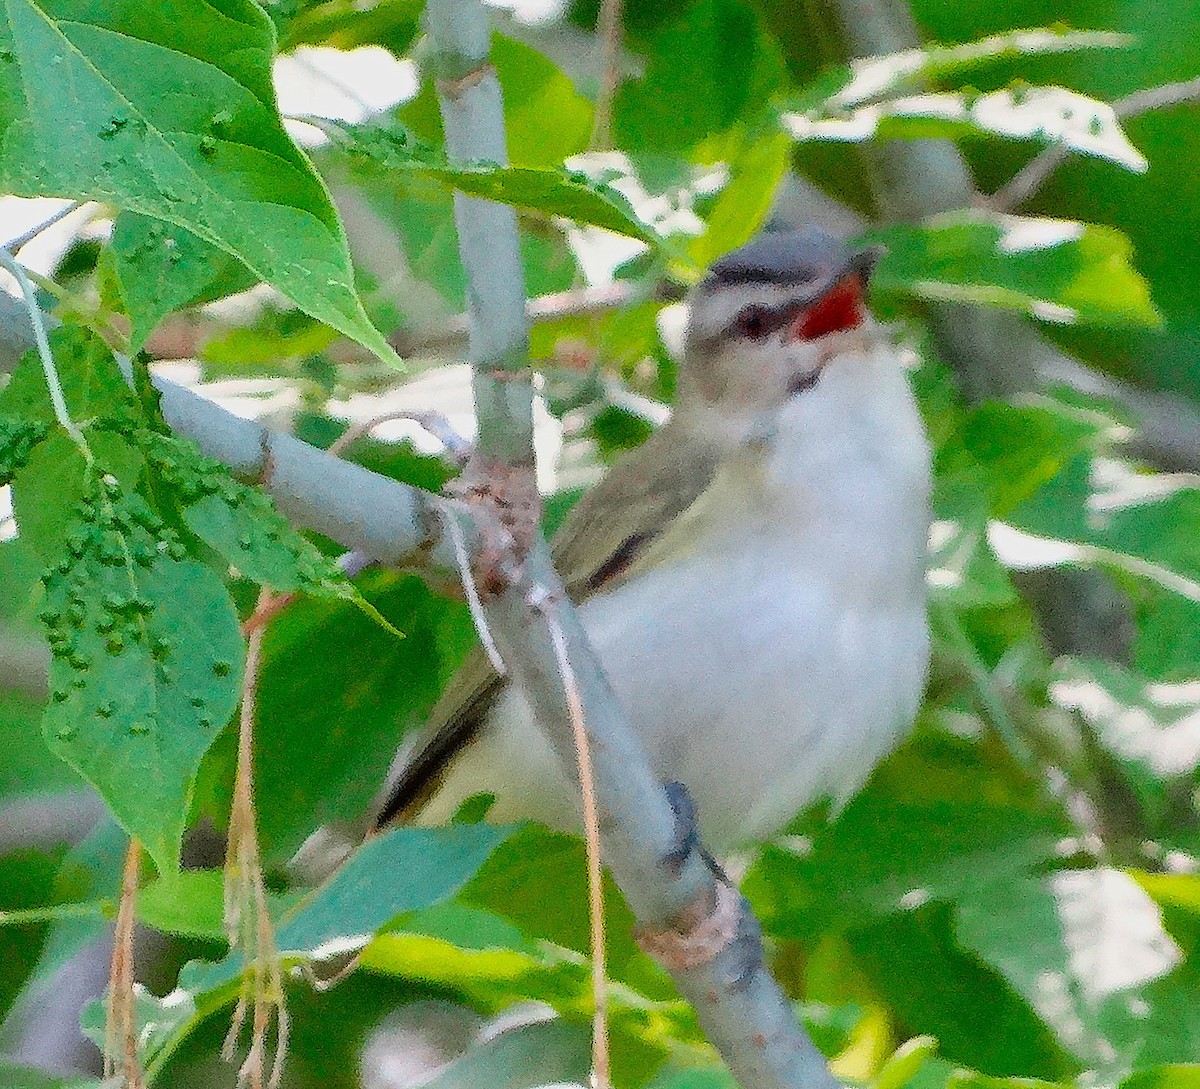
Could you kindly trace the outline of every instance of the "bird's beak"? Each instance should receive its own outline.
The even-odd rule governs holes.
[[[813,339],[858,328],[865,318],[865,299],[870,278],[882,251],[879,247],[870,247],[850,255],[846,262],[822,281],[812,295],[810,302],[802,308],[785,332],[785,340],[790,342]]]

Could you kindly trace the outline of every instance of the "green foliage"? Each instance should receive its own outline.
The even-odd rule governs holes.
[[[1129,243],[1120,233],[1109,228],[1056,220],[989,216],[983,213],[961,212],[934,217],[919,227],[891,227],[869,236],[886,247],[874,287],[881,291],[903,291],[926,299],[966,302],[1016,309],[1047,322],[1064,324],[1155,325],[1159,321],[1145,282],[1132,265]]]
[[[322,182],[286,134],[275,108],[269,70],[275,44],[271,23],[261,8],[247,0],[231,3],[211,19],[199,8],[146,7],[130,0],[97,7],[82,2],[57,5],[52,13],[27,2],[10,7],[0,33],[5,58],[2,175],[12,193],[98,199],[184,228],[236,258],[311,314],[388,359],[394,355],[368,320],[356,295],[344,234]]]
[[[1052,387],[1009,401],[967,405],[943,357],[939,304],[1007,310],[1108,373],[1196,395],[1200,313],[1188,254],[1200,246],[1194,109],[1126,116],[1116,98],[1200,71],[1200,23],[1191,3],[1042,4],[914,3],[928,45],[886,57],[850,60],[828,7],[742,0],[626,0],[621,77],[611,109],[612,154],[586,158],[597,115],[593,3],[542,29],[504,22],[492,42],[513,166],[450,164],[416,0],[224,0],[214,5],[12,1],[0,26],[0,174],[9,193],[97,199],[113,230],[89,232],[56,267],[61,320],[49,347],[79,444],[57,420],[41,359],[30,353],[0,389],[0,486],[10,485],[16,529],[0,518],[0,823],[95,787],[111,815],[85,840],[0,849],[0,1014],[25,1007],[111,924],[129,834],[153,855],[137,904],[140,923],[169,937],[172,954],[136,998],[141,1059],[157,1089],[232,1081],[216,1059],[247,964],[227,947],[221,874],[178,864],[229,822],[245,646],[239,628],[260,588],[303,596],[269,623],[255,692],[254,791],[270,913],[286,969],[293,1033],[285,1086],[357,1089],[364,1042],[389,1012],[415,999],[454,1002],[488,1018],[523,1000],[546,1004],[559,1016],[475,1042],[430,1083],[440,1089],[587,1081],[590,969],[583,850],[569,835],[483,825],[483,800],[445,829],[403,828],[357,844],[397,743],[424,719],[476,638],[466,605],[408,573],[371,571],[350,583],[323,542],[288,526],[264,495],[164,428],[140,359],[120,364],[94,328],[136,354],[156,331],[194,330],[202,380],[248,377],[292,409],[298,437],[325,447],[355,418],[420,401],[343,335],[388,360],[381,332],[396,329],[419,346],[413,374],[440,367],[459,351],[443,328],[467,302],[453,219],[454,193],[505,202],[520,213],[526,282],[533,296],[580,287],[594,273],[586,243],[607,239],[627,306],[537,321],[531,341],[548,403],[565,425],[564,490],[547,498],[548,525],[562,518],[595,468],[641,442],[676,385],[662,300],[771,221],[820,205],[794,173],[872,219],[861,240],[884,245],[872,300],[914,356],[913,378],[934,448],[936,477],[929,575],[935,661],[916,734],[841,812],[811,811],[747,859],[742,886],[763,923],[775,971],[843,1080],[884,1089],[1180,1089],[1200,1083],[1200,774],[1196,724],[1200,659],[1200,503],[1194,479],[1149,470],[1123,444],[1139,421],[1104,398]],[[607,884],[611,1034],[620,1089],[732,1089],[690,1010],[634,941],[628,907]],[[376,45],[418,66],[423,84],[411,101],[354,123],[320,122],[329,142],[306,155],[287,136],[269,77],[277,52]],[[996,190],[1045,145],[1072,153],[1045,187],[1012,213],[973,208],[895,223],[881,144],[923,135],[957,140],[984,192]],[[1037,581],[1049,567],[1117,596],[1129,653],[1110,661],[1091,649],[1051,655]],[[405,446],[364,437],[344,455],[388,476],[436,490],[454,470]],[[91,1086],[0,1064],[0,1085],[37,1089]],[[325,884],[310,884],[321,844],[352,853]],[[354,955],[360,971],[320,994],[306,980],[336,975]],[[207,307],[260,282],[280,295]],[[1084,592],[1052,605],[1059,615],[1089,608]],[[1053,17],[1109,30],[1036,29]],[[104,1036],[99,1005],[84,1017],[93,1039]]]
[[[353,131],[351,140],[341,148],[354,170],[360,173],[382,172],[402,179],[406,174],[417,180],[433,180],[472,196],[488,199],[547,216],[555,216],[619,233],[652,244],[658,238],[639,221],[624,197],[614,190],[594,184],[586,175],[560,168],[552,169],[527,166],[505,167],[484,163],[453,168],[444,154],[402,130],[373,125]]]
[[[109,245],[104,252],[111,263],[120,296],[120,309],[128,315],[131,323],[130,350],[139,351],[162,319],[182,307],[209,301],[251,287],[258,279],[242,261],[180,226],[133,212],[126,212],[117,217]]]
[[[43,723],[51,748],[74,766],[100,790],[123,825],[145,844],[162,871],[176,867],[192,785],[202,756],[236,707],[244,652],[236,617],[218,574],[186,558],[183,546],[136,494],[125,489],[108,473],[85,492],[77,523],[66,542],[67,555],[46,577],[46,606],[42,614],[53,655],[50,670],[51,700]]]

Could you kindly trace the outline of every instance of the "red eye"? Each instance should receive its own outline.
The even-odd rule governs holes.
[[[736,319],[736,326],[739,333],[752,339],[758,339],[770,332],[773,326],[772,315],[769,311],[759,307],[749,307],[739,313]]]
[[[850,276],[835,285],[830,292],[805,312],[795,327],[797,339],[813,339],[832,333],[857,327],[864,319],[863,296],[863,285],[860,276]]]

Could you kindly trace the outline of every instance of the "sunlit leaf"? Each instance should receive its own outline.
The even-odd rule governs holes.
[[[1131,248],[1122,234],[1110,228],[1061,220],[1004,216],[975,210],[942,214],[918,226],[893,226],[870,234],[868,240],[884,244],[886,251],[872,283],[876,290],[909,294],[930,300],[968,302],[1018,310],[1047,322],[1066,324],[1152,325],[1159,321],[1144,280],[1131,263]]]
[[[1123,132],[1112,106],[1059,86],[997,91],[981,95],[962,92],[934,92],[912,95],[849,109],[832,103],[802,112],[783,110],[779,118],[784,129],[797,141],[859,142],[874,138],[912,137],[999,136],[1016,140],[1029,140],[1108,160],[1140,174],[1148,169],[1149,163]]]
[[[130,0],[97,5],[71,0],[50,10],[22,0],[9,5],[0,34],[5,58],[0,78],[10,109],[5,111],[0,172],[12,193],[96,199],[180,226],[244,262],[254,275],[275,285],[301,308],[389,360],[395,355],[367,318],[356,293],[344,233],[322,182],[285,132],[277,112],[271,82],[274,30],[265,12],[249,0],[231,0],[218,12],[199,6],[146,5]]]
[[[951,75],[976,66],[1012,58],[1070,52],[1078,50],[1130,46],[1134,39],[1129,35],[1098,31],[1078,31],[1035,28],[1015,30],[956,45],[935,44],[880,56],[861,58],[825,74],[814,84],[798,93],[797,100],[807,110],[827,103],[830,108],[846,109],[907,89],[917,88],[925,81]]]

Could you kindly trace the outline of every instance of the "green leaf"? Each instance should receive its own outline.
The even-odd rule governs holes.
[[[928,1060],[936,1054],[937,1041],[929,1036],[917,1036],[908,1040],[890,1056],[877,1073],[872,1083],[873,1089],[902,1089],[911,1082]]]
[[[100,419],[128,425],[138,417],[137,404],[108,345],[94,333],[78,325],[65,324],[50,331],[48,339],[69,416],[81,429]],[[54,425],[57,420],[46,381],[42,362],[36,350],[32,349],[23,356],[10,381],[0,395],[0,417]]]
[[[1045,878],[1020,878],[1002,883],[982,883],[958,904],[956,934],[959,944],[996,968],[1053,1029],[1064,1046],[1083,1061],[1109,1071],[1127,1069],[1132,1056],[1122,1052],[1141,1036],[1147,1002],[1142,993],[1149,983],[1167,975],[1178,963],[1179,952],[1163,929],[1158,908],[1130,877],[1116,870],[1099,869],[1063,871]]]
[[[1200,1065],[1174,1064],[1140,1072],[1121,1082],[1120,1089],[1200,1089]]]
[[[6,1089],[103,1089],[103,1084],[97,1080],[79,1077],[71,1077],[51,1074],[39,1069],[0,1062],[0,1084]]]
[[[16,689],[0,688],[0,750],[4,755],[0,765],[0,806],[14,797],[59,791],[80,789],[82,784],[76,773],[48,752],[38,727],[44,710],[44,699],[25,694]],[[35,654],[41,648],[31,640],[30,657],[36,662]]]
[[[476,824],[431,828],[399,827],[364,842],[334,876],[281,920],[275,940],[282,956],[317,962],[365,947],[376,934],[400,915],[443,902],[458,892],[512,832],[511,827]],[[240,953],[211,968],[206,987],[216,978],[232,978],[228,972],[241,961]]]
[[[1194,604],[1200,599],[1200,489],[1187,477],[1151,477],[1117,461],[1098,462],[1082,453],[1007,516],[1006,523],[1027,534],[1070,545],[1053,551],[1048,561],[1107,566]]]
[[[224,876],[222,870],[183,870],[176,873],[157,877],[139,890],[137,902],[138,919],[144,924],[163,932],[225,944],[226,930],[224,918]],[[295,893],[285,896],[267,893],[268,911],[274,917],[279,917],[299,899]]]
[[[996,1077],[1013,1076],[1059,1079],[1077,1071],[1079,1064],[1064,1051],[1028,1004],[1015,994],[1004,979],[988,966],[954,946],[950,910],[947,906],[931,904],[914,911],[895,915],[845,935],[851,966],[865,974],[873,1003],[881,1001],[904,1030],[936,1037],[941,1057],[951,1063],[976,1069]],[[834,968],[841,976],[849,965]],[[927,1065],[937,1071],[937,1059]],[[924,1084],[920,1073],[915,1086]]]
[[[928,81],[981,65],[1017,57],[1053,54],[1088,49],[1130,46],[1135,39],[1129,35],[1098,31],[1076,31],[1039,28],[1017,29],[956,45],[934,44],[882,56],[862,58],[827,72],[796,96],[797,108],[810,109],[827,102],[833,109],[852,107],[907,89],[919,88]]]
[[[772,933],[798,937],[819,933],[834,921],[842,929],[881,915],[905,912],[930,900],[955,899],[967,893],[987,878],[1018,874],[1052,856],[1055,839],[1050,821],[1010,806],[955,802],[920,805],[889,800],[869,791],[853,801],[840,818],[817,835],[809,852],[796,853],[779,846],[767,846],[756,868],[755,881],[764,881],[771,900],[764,923]]]
[[[587,150],[593,122],[593,106],[578,91],[564,72],[536,48],[501,34],[493,34],[489,60],[494,67],[502,89],[508,158],[513,165],[520,167],[559,168],[567,158]],[[399,111],[400,120],[428,143],[440,147],[445,143],[441,117],[430,66],[430,75],[424,79],[419,94]]]
[[[536,1089],[554,1083],[586,1083],[590,1069],[590,1050],[588,1033],[583,1027],[554,1020],[510,1029],[475,1047],[444,1071],[425,1083],[426,1089],[478,1089],[481,1085],[493,1089]]]
[[[69,537],[78,524],[77,505],[83,500],[91,473],[84,452],[65,431],[55,426],[35,449],[25,465],[13,478],[13,507],[22,538],[48,566],[63,559]],[[131,488],[137,486],[145,466],[137,450],[119,433],[93,431],[89,437],[89,448],[98,465]]]
[[[264,855],[282,862],[296,850],[316,826],[341,820],[357,821],[372,803],[406,730],[422,721],[476,637],[465,605],[435,596],[418,576],[374,573],[364,576],[360,583],[370,602],[405,630],[405,639],[397,639],[358,608],[339,601],[299,601],[274,621],[266,636],[258,699],[256,793]],[[207,773],[232,782],[234,754],[231,746],[216,753]],[[215,818],[223,821],[227,803],[220,787]]]
[[[593,182],[585,175],[560,167],[508,167],[485,163],[452,167],[442,152],[420,141],[402,129],[372,125],[340,130],[351,139],[342,149],[356,172],[393,172],[401,181],[406,176],[438,182],[467,194],[507,204],[546,216],[556,216],[609,230],[653,244],[658,241],[657,235],[638,219],[625,197],[613,188]]]
[[[698,268],[705,269],[717,258],[748,241],[757,231],[768,215],[779,184],[791,164],[790,146],[779,133],[751,141],[730,163],[731,178],[713,204],[707,216],[707,231],[689,245],[689,255]]]
[[[374,936],[398,916],[440,903],[452,897],[511,833],[511,829],[483,824],[433,828],[400,827],[375,837],[361,846],[332,878],[297,905],[286,910],[277,923],[276,944],[286,965],[319,961],[363,949]],[[143,1062],[158,1070],[199,1023],[236,997],[244,960],[240,950],[218,962],[192,961],[181,971],[173,1002],[161,1003],[156,1014],[153,1010],[142,1030],[156,1042],[142,1053]]]
[[[343,571],[289,525],[262,491],[238,482],[224,465],[203,455],[191,440],[151,431],[142,431],[136,436],[150,466],[177,492],[187,527],[246,577],[280,591],[354,600],[359,596]]]
[[[244,262],[256,277],[273,284],[302,309],[390,361],[396,357],[368,319],[356,294],[344,233],[323,184],[283,129],[270,83],[275,34],[268,15],[250,0],[226,0],[219,13],[202,6],[146,5],[130,0],[95,5],[83,0],[65,0],[50,11],[27,0],[14,0],[0,29],[7,59],[0,73],[0,92],[7,100],[0,153],[0,174],[8,191],[23,195],[50,195],[99,200],[180,226]]]
[[[1015,217],[978,211],[961,211],[935,216],[920,226],[895,226],[871,233],[868,240],[884,244],[887,251],[871,284],[878,291],[897,292],[932,300],[967,302],[1018,310],[1044,321],[1063,324],[1153,325],[1159,322],[1144,280],[1131,264],[1131,248],[1125,236],[1111,228],[1062,220]]]
[[[669,1071],[659,1074],[645,1089],[739,1089],[727,1071],[722,1069],[686,1069]]]
[[[144,843],[162,874],[175,871],[191,792],[201,758],[236,706],[244,650],[236,614],[225,587],[211,569],[183,559],[183,548],[136,494],[124,489],[114,476],[91,480],[66,545],[68,556],[47,575],[45,616],[53,656],[50,672],[52,699],[43,724],[51,747],[95,785],[127,831]]]
[[[966,92],[942,92],[918,94],[848,109],[832,101],[804,111],[782,110],[779,123],[797,141],[861,142],[870,139],[975,136],[999,136],[1016,140],[1027,140],[1106,159],[1137,173],[1144,173],[1150,164],[1123,132],[1112,106],[1058,86],[1039,86],[981,94]]]
[[[37,421],[15,420],[0,416],[0,487],[10,484],[16,475],[28,462],[35,448],[46,436],[49,430],[46,425]]]
[[[690,150],[708,138],[726,132],[740,122],[757,118],[783,78],[783,63],[777,43],[763,31],[753,7],[738,0],[696,0],[684,5],[672,5],[662,25],[640,42],[646,63],[640,78],[626,80],[619,86],[613,105],[613,133],[616,147],[633,152],[674,153]]]
[[[1148,820],[1156,823],[1166,817],[1171,795],[1170,783],[1189,780],[1200,763],[1200,702],[1193,684],[1151,684],[1134,672],[1106,662],[1066,659],[1057,663],[1050,693],[1055,704],[1077,712],[1090,726],[1099,744],[1118,761]]]
[[[107,252],[111,261],[125,310],[131,320],[130,353],[139,351],[164,317],[183,307],[202,303],[247,289],[259,280],[240,260],[181,226],[132,212],[125,212],[117,217]]]
[[[317,3],[299,5],[298,13],[291,4],[293,18],[285,21],[286,31],[281,31],[280,52],[290,51],[302,43],[347,50],[366,45],[380,45],[398,57],[404,57],[420,31],[420,17],[424,6],[421,0],[379,0],[367,8],[351,0],[325,0]],[[283,5],[278,5],[272,13],[278,19],[282,14]]]

